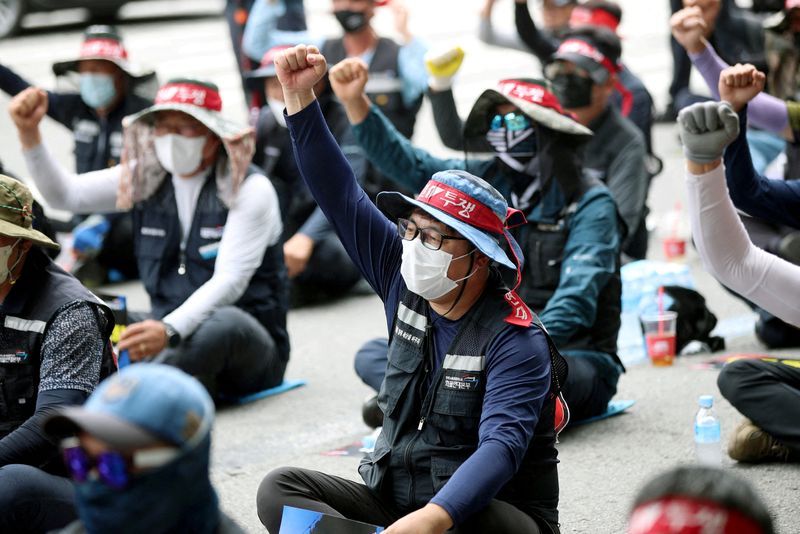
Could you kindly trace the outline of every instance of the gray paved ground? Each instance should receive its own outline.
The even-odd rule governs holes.
[[[385,332],[382,308],[375,296],[357,296],[329,305],[290,312],[289,325],[294,350],[286,376],[308,380],[307,387],[219,414],[215,430],[213,477],[225,509],[251,532],[261,531],[253,499],[260,480],[274,466],[293,465],[325,470],[346,477],[356,478],[357,457],[326,457],[320,453],[351,443],[368,432],[359,417],[360,403],[370,392],[352,373],[352,355],[361,342]],[[564,533],[623,533],[629,506],[638,488],[655,473],[674,465],[693,461],[692,421],[698,394],[716,393],[716,370],[695,370],[690,366],[706,357],[696,356],[679,360],[673,368],[654,368],[647,365],[632,366],[620,381],[618,398],[636,399],[637,403],[626,415],[564,433],[560,447],[561,515]],[[122,27],[131,53],[138,59],[158,67],[164,78],[185,73],[210,78],[221,86],[227,113],[244,120],[245,114],[218,0],[173,1],[148,2],[126,8],[126,15],[147,18],[130,21]],[[412,11],[412,30],[433,43],[459,42],[468,54],[455,91],[463,114],[482,89],[503,76],[529,74],[537,64],[526,54],[485,47],[473,36],[479,1],[469,0],[408,1]],[[622,25],[626,62],[643,78],[659,104],[663,105],[672,65],[667,50],[667,0],[624,0],[625,20]],[[0,43],[0,59],[47,88],[53,85],[49,62],[67,55],[78,47],[81,23],[52,31],[40,30]],[[800,532],[800,468],[780,465],[743,467],[726,460],[727,466],[757,486],[776,518],[781,533]],[[655,221],[683,197],[681,153],[673,125],[656,128],[655,150],[665,159],[665,172],[655,181],[650,195]],[[688,258],[697,282],[713,311],[721,318],[740,316],[748,310],[726,294],[700,267],[692,251]],[[8,117],[0,112],[0,159],[19,172],[24,168]],[[61,160],[70,165],[71,142],[63,129],[51,122],[46,126],[46,141]],[[335,31],[326,0],[308,0],[312,28],[326,34]],[[416,141],[441,152],[427,107],[421,112]],[[725,435],[730,435],[740,418],[725,401],[717,406]],[[730,340],[729,350],[761,350],[753,336],[749,335]],[[512,22],[510,1],[499,1],[495,21],[500,25]],[[138,286],[124,286],[134,303],[146,305],[146,299]],[[163,13],[185,12],[212,15],[162,18]],[[382,14],[379,25],[391,32],[391,20]],[[660,258],[658,247],[652,247],[652,258]],[[54,19],[46,16],[36,18],[39,23]]]

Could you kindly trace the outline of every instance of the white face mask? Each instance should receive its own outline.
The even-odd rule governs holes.
[[[202,152],[207,140],[207,136],[188,137],[177,134],[167,134],[156,137],[154,143],[157,158],[164,169],[176,176],[190,176],[197,172],[202,160]]]
[[[8,265],[8,261],[10,258],[16,245],[21,241],[18,239],[14,244],[0,247],[0,284],[4,283],[7,279],[12,271],[17,265],[21,259],[21,255],[17,260],[14,265],[10,266]],[[13,279],[12,283],[16,281]]]
[[[285,128],[286,126],[286,122],[285,117],[283,113],[285,107],[285,103],[279,100],[273,99],[267,99],[267,104],[269,108],[272,112],[278,124]]]
[[[408,289],[414,293],[429,301],[437,299],[447,294],[458,286],[457,282],[470,278],[475,271],[460,279],[454,281],[447,277],[447,274],[450,264],[454,260],[453,255],[442,250],[432,250],[424,246],[421,240],[417,238],[411,241],[402,240],[403,249],[401,269],[401,275]],[[455,259],[459,259],[472,254],[474,250],[470,252]]]

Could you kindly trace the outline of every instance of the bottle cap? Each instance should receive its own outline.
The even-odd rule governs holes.
[[[707,408],[711,408],[713,405],[713,396],[711,395],[701,395],[699,398],[699,405],[702,407]]]

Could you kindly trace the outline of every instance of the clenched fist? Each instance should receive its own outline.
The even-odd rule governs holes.
[[[298,45],[287,49],[276,56],[275,60],[276,74],[282,86],[284,94],[287,114],[291,115],[300,111],[314,100],[313,86],[325,75],[327,68],[326,60],[315,46]]]
[[[744,106],[764,89],[766,78],[765,74],[757,70],[753,65],[747,64],[739,64],[725,69],[720,73],[718,87],[721,100],[730,103],[735,112],[739,112]]]
[[[336,64],[329,72],[329,77],[333,91],[342,103],[346,105],[362,98],[365,94],[365,87],[369,78],[368,67],[364,61],[359,58],[347,58]]]
[[[673,14],[670,19],[671,31],[674,38],[687,52],[694,53],[700,53],[705,49],[706,45],[705,39],[709,31],[708,27],[703,17],[702,10],[696,6],[682,9]]]
[[[46,113],[48,108],[48,97],[46,92],[39,88],[33,87],[29,87],[16,95],[11,101],[9,105],[9,113],[18,130],[19,135],[23,148],[27,149],[38,145],[41,141],[39,130],[39,124]]]

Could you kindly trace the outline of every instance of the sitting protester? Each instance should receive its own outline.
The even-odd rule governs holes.
[[[32,196],[26,185],[0,174],[0,325],[0,406],[0,532],[43,532],[63,526],[75,517],[73,493],[58,457],[57,445],[42,430],[42,421],[60,406],[82,404],[100,380],[116,368],[108,339],[115,324],[110,310],[74,278],[55,265],[41,248],[57,249],[58,245],[33,228]]]
[[[151,105],[152,101],[141,94],[143,87],[155,89],[155,74],[151,71],[140,71],[129,60],[128,53],[118,32],[111,26],[97,25],[87,28],[77,59],[53,63],[52,70],[58,77],[78,73],[79,92],[48,91],[47,115],[73,132],[76,173],[80,174],[117,165],[121,161],[122,145],[122,119]],[[118,276],[131,279],[138,277],[133,247],[132,222],[129,214],[111,214],[79,228],[84,234],[77,238],[73,250],[78,260],[73,272],[86,283],[98,285],[106,281],[109,271],[115,271]],[[0,89],[13,97],[32,85],[5,65],[0,65]]]
[[[254,150],[253,132],[222,118],[220,93],[213,84],[187,79],[172,80],[159,89],[155,105],[126,119],[126,153],[131,159],[109,169],[76,176],[59,167],[41,141],[38,125],[47,108],[46,93],[33,87],[16,96],[9,107],[23,146],[28,168],[43,196],[55,207],[77,212],[132,210],[135,232],[136,256],[142,280],[150,299],[153,317],[130,325],[121,335],[119,350],[127,350],[133,362],[155,357],[198,377],[214,395],[241,395],[280,385],[289,356],[289,341],[286,329],[287,287],[280,242],[282,228],[276,192],[267,178],[256,168],[248,166]]]
[[[60,440],[64,462],[74,483],[79,519],[57,532],[61,534],[144,533],[240,534],[244,532],[218,508],[218,498],[209,478],[211,432],[214,416],[214,403],[199,382],[175,368],[157,364],[145,363],[127,367],[102,383],[81,407],[62,408],[45,420],[45,431],[55,440]]]
[[[381,193],[377,208],[359,186],[327,127],[312,89],[326,71],[326,61],[316,48],[299,45],[276,57],[277,74],[284,88],[287,119],[301,172],[354,262],[384,302],[387,325],[393,336],[380,402],[387,416],[374,450],[359,466],[364,484],[306,469],[284,468],[272,471],[261,483],[257,499],[259,517],[271,534],[279,533],[284,504],[387,527],[386,534],[417,532],[440,534],[455,526],[455,532],[533,533],[558,532],[558,480],[554,425],[555,396],[563,379],[564,363],[538,319],[503,281],[499,269],[508,271],[519,285],[522,257],[518,246],[506,227],[519,216],[496,190],[480,178],[458,169],[434,173],[416,200],[399,193]],[[504,252],[499,243],[508,244],[511,253]]]
[[[283,222],[283,253],[288,275],[291,282],[291,301],[293,305],[316,302],[340,295],[352,288],[362,277],[353,264],[324,215],[317,205],[300,174],[291,145],[291,141],[283,114],[283,92],[275,74],[274,57],[289,45],[273,47],[264,55],[260,68],[246,74],[251,89],[262,93],[267,104],[260,109],[256,122],[256,152],[252,162],[268,175],[278,191]],[[335,99],[326,81],[323,77],[315,90],[327,123],[340,147],[346,155],[359,183],[363,183],[369,164],[355,141],[350,124],[342,107]]]
[[[688,205],[694,240],[706,270],[726,286],[761,308],[796,327],[800,326],[800,267],[752,245],[728,194],[722,160],[723,152],[735,139],[746,152],[747,142],[740,134],[740,119],[735,112],[764,87],[764,73],[751,72],[749,77],[741,76],[739,89],[719,87],[729,102],[710,102],[693,105],[682,111],[678,119],[687,165]],[[729,444],[728,453],[733,459],[749,462],[798,460],[800,454],[800,367],[783,361],[744,360],[728,364],[719,375],[718,384],[723,395],[747,418],[736,431]],[[797,182],[769,181],[757,176],[750,163],[730,170],[741,175],[736,181],[740,190],[761,190],[755,199],[774,214],[769,220],[782,223],[797,215]]]
[[[580,153],[592,132],[566,115],[545,82],[526,79],[502,80],[495,89],[485,90],[473,107],[464,126],[464,139],[485,139],[494,146],[494,158],[440,159],[404,139],[363,94],[368,75],[365,66],[355,58],[334,66],[330,72],[332,87],[347,111],[357,139],[374,165],[403,187],[421,189],[432,174],[447,169],[464,169],[484,177],[499,191],[510,198],[511,206],[523,212],[528,222],[510,230],[520,244],[525,261],[519,293],[526,304],[537,311],[553,340],[569,362],[570,372],[563,390],[574,420],[602,414],[614,393],[623,367],[615,351],[621,310],[620,245],[623,225],[608,189],[601,182],[582,173]],[[356,369],[361,379],[378,391],[386,369],[387,339],[369,342],[356,356]]]

